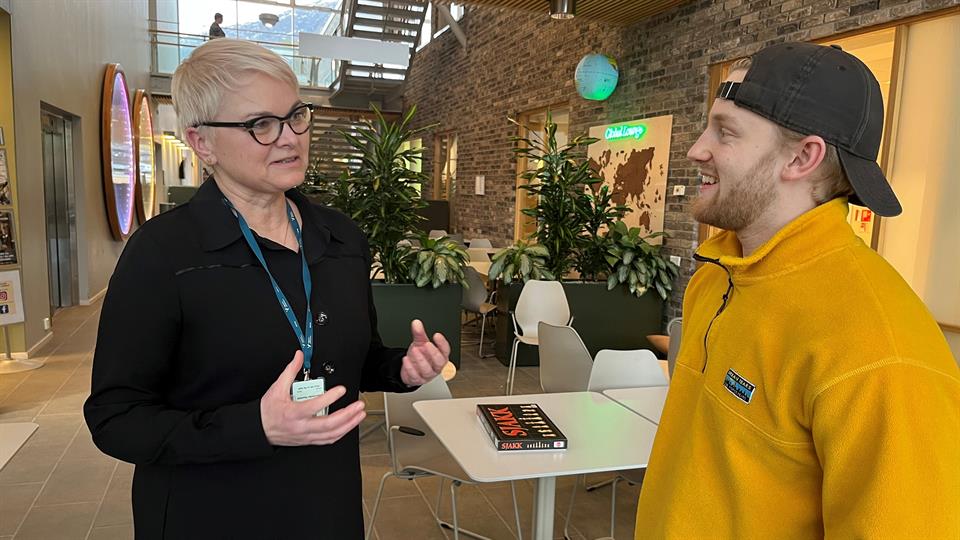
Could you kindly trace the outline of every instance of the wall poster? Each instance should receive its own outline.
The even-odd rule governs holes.
[[[14,265],[18,263],[18,259],[16,247],[14,223],[14,215],[12,209],[2,209],[0,212],[0,265]]]
[[[672,129],[672,115],[656,117],[603,126],[595,126],[589,130],[589,135],[600,140],[589,147],[588,152],[591,166],[603,179],[603,185],[610,185],[614,202],[632,208],[624,220],[628,227],[641,227],[643,236],[663,230],[666,190]],[[660,244],[663,240],[657,237],[651,243]]]

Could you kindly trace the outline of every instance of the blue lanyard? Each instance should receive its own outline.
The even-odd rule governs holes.
[[[287,299],[269,270],[261,250],[244,218],[226,198],[223,199],[225,203],[237,217],[241,231],[247,243],[263,267],[270,280],[279,303],[300,344],[304,357],[303,366],[304,380],[309,379],[313,349],[313,340],[314,334],[310,302],[312,286],[312,282],[304,252],[301,230],[289,202],[286,203],[287,214],[298,244],[301,257],[303,278],[306,301],[306,332],[302,330]]]

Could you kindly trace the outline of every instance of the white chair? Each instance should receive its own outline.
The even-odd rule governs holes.
[[[389,432],[388,442],[393,467],[381,478],[371,515],[366,540],[371,536],[386,479],[391,476],[407,480],[436,476],[441,479],[436,505],[432,512],[439,526],[452,529],[456,540],[461,533],[483,540],[487,537],[459,528],[457,508],[457,488],[462,484],[474,484],[432,432],[412,406],[417,401],[452,398],[445,380],[438,376],[412,393],[384,393],[384,409]],[[451,491],[453,524],[440,520],[439,513],[445,480],[451,480]],[[511,483],[518,535],[520,539],[519,515],[515,492]]]
[[[481,238],[476,239],[471,239],[466,241],[468,247],[472,249],[477,248],[493,248],[492,243],[489,239]]]
[[[482,350],[485,331],[485,323],[487,315],[496,310],[497,308],[494,302],[495,292],[488,294],[486,287],[482,278],[479,273],[475,268],[468,266],[464,268],[464,276],[469,287],[463,288],[461,306],[467,312],[476,314],[481,321],[481,328],[478,355],[483,358]]]
[[[575,329],[569,326],[557,326],[541,321],[538,326],[539,334],[539,366],[541,389],[549,393],[587,391],[594,362],[589,352]]]
[[[448,233],[444,230],[430,230],[428,234],[428,238],[433,239],[440,238],[446,236],[448,236]]]
[[[680,347],[682,331],[682,318],[674,318],[667,324],[667,333],[670,339],[667,356],[668,366],[668,370],[671,377],[673,376],[675,366],[677,357]]]
[[[512,395],[515,378],[518,347],[521,343],[534,346],[539,346],[538,327],[540,320],[555,325],[570,325],[573,319],[570,315],[570,309],[564,292],[561,283],[557,281],[548,281],[530,280],[525,283],[512,316],[515,333],[512,349],[506,385],[506,395]]]
[[[621,388],[633,388],[667,386],[668,381],[655,354],[651,351],[645,349],[620,351],[605,349],[598,352],[589,377],[588,390],[596,392]],[[620,481],[625,480],[632,484],[642,483],[646,468],[617,471],[617,475],[612,479],[585,487],[588,492],[606,485],[611,485],[610,537],[614,537],[616,500],[616,487]],[[572,491],[564,527],[564,536],[568,538],[568,527],[580,478]]]
[[[655,354],[651,351],[646,349],[632,350],[614,350],[604,349],[597,353],[589,378],[588,390],[599,392],[612,389],[668,386],[668,381]]]

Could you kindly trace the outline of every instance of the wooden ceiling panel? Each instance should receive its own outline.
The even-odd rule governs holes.
[[[625,26],[639,22],[646,18],[656,15],[683,3],[688,0],[576,0],[576,17],[580,19],[599,20],[613,24]],[[541,13],[545,16],[549,16],[549,0],[456,0],[460,5],[502,8],[533,13]],[[451,0],[440,0],[436,3],[449,4]]]

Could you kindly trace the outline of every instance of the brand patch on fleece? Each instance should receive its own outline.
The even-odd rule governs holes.
[[[736,397],[744,402],[749,404],[752,398],[756,386],[741,376],[733,370],[729,368],[724,380],[724,386]]]

